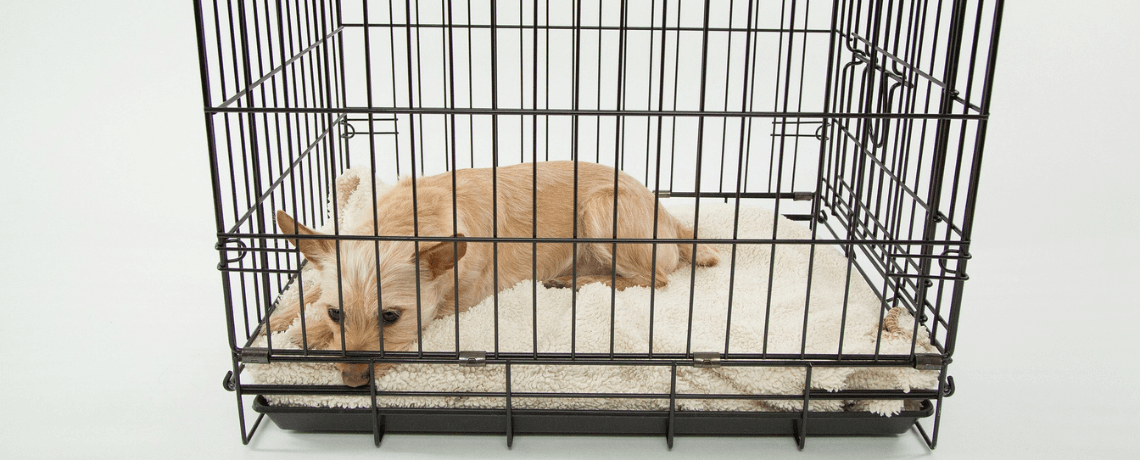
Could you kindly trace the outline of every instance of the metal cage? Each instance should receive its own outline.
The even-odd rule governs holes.
[[[954,389],[948,370],[956,343],[991,94],[1003,2],[978,0],[705,0],[574,1],[410,0],[405,2],[357,0],[196,0],[194,4],[224,308],[233,365],[223,384],[236,394],[242,440],[247,443],[266,413],[285,428],[371,431],[377,444],[385,432],[501,433],[511,442],[515,433],[568,433],[664,435],[715,435],[792,434],[802,449],[807,434],[870,434],[918,429],[931,449],[936,445],[943,401]],[[301,273],[302,257],[275,228],[273,213],[285,209],[299,221],[318,225],[336,216],[329,199],[337,176],[351,166],[366,165],[385,180],[557,159],[606,163],[640,180],[664,202],[758,204],[810,227],[812,238],[797,240],[770,238],[718,241],[733,245],[836,247],[845,253],[851,278],[870,285],[881,302],[881,320],[891,308],[904,307],[929,333],[938,354],[738,353],[726,348],[675,353],[510,353],[497,350],[412,351],[280,350],[253,345],[279,295]],[[700,365],[802,367],[810,384],[812,370],[825,366],[897,366],[938,370],[938,389],[829,392],[804,386],[802,411],[791,413],[710,413],[677,411],[675,401],[686,398],[790,398],[786,395],[685,395],[675,390],[636,396],[668,402],[662,411],[529,410],[512,407],[519,398],[624,397],[610,394],[524,394],[511,391],[511,367],[537,363],[552,365],[662,366],[676,379],[677,369]],[[503,410],[383,408],[375,401],[397,393],[335,385],[259,385],[242,382],[247,363],[315,362],[480,364],[505,367],[505,391],[475,395],[505,400]],[[910,418],[809,411],[809,399],[901,399],[925,401]],[[370,396],[372,407],[358,410],[272,407],[262,398],[279,393]],[[460,238],[378,235],[337,235],[341,240],[438,242]],[[251,401],[261,413],[251,425],[245,417]],[[518,238],[509,241],[536,243],[550,240]]]

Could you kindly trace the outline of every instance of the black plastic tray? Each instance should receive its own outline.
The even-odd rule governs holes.
[[[651,411],[513,409],[510,418],[512,435],[664,435],[668,428],[669,412]],[[470,409],[410,409],[382,408],[378,412],[383,433],[426,434],[507,434],[508,418],[506,410]],[[675,411],[673,433],[678,436],[727,436],[796,435],[801,417],[800,412],[747,412]],[[897,435],[907,432],[917,420],[933,414],[933,405],[928,401],[923,401],[919,410],[907,411],[888,417],[866,412],[809,412],[805,431],[812,436],[876,436]],[[373,432],[373,416],[370,408],[352,409],[281,406],[270,406],[263,397],[257,396],[253,407],[257,412],[265,414],[281,429],[310,432]]]

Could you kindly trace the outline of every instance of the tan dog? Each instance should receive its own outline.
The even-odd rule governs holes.
[[[692,244],[658,244],[655,267],[652,244],[618,244],[616,252],[612,243],[579,243],[576,256],[577,280],[573,280],[574,254],[571,243],[539,243],[534,255],[531,243],[497,243],[498,270],[496,283],[493,243],[482,242],[418,242],[392,241],[339,240],[339,258],[332,239],[290,239],[319,271],[319,282],[305,285],[305,301],[329,313],[320,323],[307,323],[309,348],[339,350],[343,347],[350,351],[379,351],[381,323],[384,351],[408,351],[417,338],[417,331],[435,318],[455,312],[455,294],[462,312],[497,291],[532,278],[532,256],[537,260],[534,276],[548,287],[567,287],[599,282],[611,285],[611,264],[616,260],[616,278],[612,285],[619,290],[632,286],[665,286],[678,264],[692,261]],[[413,209],[417,210],[419,236],[452,237],[533,237],[533,199],[537,199],[537,238],[573,238],[575,232],[579,238],[612,238],[614,234],[614,168],[590,163],[578,163],[578,203],[576,220],[573,206],[575,166],[573,162],[538,162],[536,187],[532,181],[531,163],[497,168],[497,201],[492,196],[492,169],[469,169],[456,172],[456,225],[453,229],[452,173],[415,179],[416,195],[413,205],[412,179],[403,179],[377,199],[378,235],[413,235]],[[635,179],[621,172],[618,176],[617,238],[652,238],[655,196]],[[692,238],[692,233],[660,206],[657,217],[657,238]],[[352,386],[368,385],[368,365],[339,363],[344,384]],[[271,328],[275,331],[286,330],[298,313],[298,303],[292,302],[273,314]],[[276,219],[283,234],[317,235],[313,230],[299,224],[280,210]],[[719,260],[714,248],[698,245],[695,263],[704,266],[715,265]],[[343,234],[374,235],[372,215],[360,226],[340,229]],[[492,227],[493,205],[497,205],[497,230]],[[392,365],[376,364],[376,376]],[[453,271],[458,265],[458,290]]]

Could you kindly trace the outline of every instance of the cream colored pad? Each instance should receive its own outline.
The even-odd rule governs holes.
[[[732,294],[730,353],[762,353],[767,329],[767,352],[800,354],[802,342],[806,353],[837,353],[847,295],[843,354],[874,354],[881,325],[880,302],[856,271],[852,271],[849,289],[847,260],[835,246],[816,245],[813,264],[811,244],[777,245],[769,306],[769,265],[773,245],[738,245],[733,276],[730,246],[720,246],[721,264],[696,270],[690,335],[690,270],[687,265],[670,275],[671,283],[654,293],[652,346],[655,353],[724,352],[730,290]],[[630,288],[615,294],[602,283],[581,287],[573,311],[570,289],[545,289],[539,281],[534,298],[532,281],[525,281],[498,294],[498,351],[503,352],[532,352],[535,338],[533,327],[536,312],[538,352],[570,353],[573,317],[576,353],[609,353],[611,345],[611,304],[614,320],[612,345],[614,353],[647,353],[650,341],[650,289]],[[512,392],[669,393],[670,366],[528,365],[523,359],[512,363]],[[684,394],[803,394],[805,367],[739,367],[699,368],[678,366],[676,392]],[[469,369],[455,365],[399,364],[376,381],[379,390],[505,392],[505,371],[501,364]],[[811,372],[811,388],[832,391],[847,389],[936,389],[938,371],[920,371],[910,367],[816,367]],[[341,385],[341,377],[331,364],[275,363],[246,365],[252,383]],[[811,239],[810,229],[765,209],[742,205],[739,218],[739,238],[771,238],[775,221],[779,239]],[[490,297],[459,316],[460,350],[494,351],[496,305]],[[668,399],[512,398],[514,408],[667,409]],[[341,223],[352,221],[354,213],[370,212],[368,170],[350,170],[337,181]],[[802,400],[721,400],[677,399],[678,410],[801,411]],[[377,397],[380,407],[444,407],[505,408],[504,398],[468,397]],[[701,204],[698,235],[702,238],[732,238],[735,209],[732,204]],[[811,411],[865,410],[890,416],[903,410],[903,401],[871,401],[811,400]],[[270,404],[339,407],[371,407],[370,397],[340,396],[269,396]],[[429,324],[423,334],[423,351],[456,351],[454,314]],[[889,322],[904,333],[882,333],[880,354],[909,354],[913,317],[896,311]],[[298,348],[299,319],[289,330],[274,335],[273,347]],[[920,327],[915,353],[934,353],[926,328]],[[670,213],[691,226],[693,215],[692,207],[670,207]],[[803,337],[809,264],[812,272],[806,342]],[[325,312],[307,307],[308,321],[317,321]],[[282,296],[296,298],[295,285]]]

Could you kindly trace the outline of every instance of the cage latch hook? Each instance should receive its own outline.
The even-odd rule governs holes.
[[[463,367],[484,367],[486,364],[486,351],[461,351],[459,354],[459,364]]]
[[[215,244],[215,249],[221,251],[223,254],[224,260],[218,264],[217,268],[220,270],[224,270],[228,265],[242,260],[247,254],[247,247],[241,240],[233,238],[227,238]],[[229,251],[237,251],[238,255],[235,257],[229,257]]]
[[[356,131],[354,126],[346,119],[342,118],[339,123],[341,130],[340,137],[343,139],[351,139],[356,136]]]

